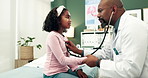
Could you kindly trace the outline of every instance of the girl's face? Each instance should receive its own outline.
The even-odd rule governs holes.
[[[67,29],[70,28],[71,24],[71,17],[69,11],[66,11],[62,14],[61,19],[61,26],[63,29]]]

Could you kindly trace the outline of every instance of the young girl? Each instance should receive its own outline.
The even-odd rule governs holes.
[[[61,33],[65,32],[66,29],[70,28],[71,24],[71,17],[69,11],[63,6],[58,6],[60,7],[53,8],[49,13],[46,18],[45,22],[44,23],[43,30],[49,32],[46,43],[47,49],[47,56],[46,61],[44,67],[44,72],[43,70],[44,76],[44,78],[79,78],[87,78],[87,76],[82,70],[78,69],[78,65],[81,65],[83,60],[86,59],[87,59],[87,57],[79,58],[74,57],[70,57],[70,56],[65,45],[66,41],[68,41],[68,39]]]

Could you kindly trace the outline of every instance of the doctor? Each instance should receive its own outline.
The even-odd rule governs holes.
[[[148,25],[147,25],[142,21],[136,18],[125,13],[125,10],[121,1],[122,0],[101,0],[100,4],[98,6],[98,16],[99,20],[102,24],[102,25],[106,23],[114,26],[114,34],[110,44],[109,42],[104,48],[99,50],[93,55],[87,55],[88,58],[86,60],[82,61],[88,65],[88,66],[93,67],[98,66],[99,68],[99,77],[112,78],[148,78],[148,29]],[[81,50],[77,49],[71,41],[70,40],[68,47],[74,52],[82,55],[84,55],[89,52]]]

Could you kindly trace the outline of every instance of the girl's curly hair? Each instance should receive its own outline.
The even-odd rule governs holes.
[[[68,10],[65,8],[63,10],[61,14],[59,15],[61,16],[56,16],[58,15],[56,9],[59,7],[56,7],[52,9],[47,16],[44,22],[43,27],[43,32],[44,30],[48,32],[54,31],[58,31],[60,28],[61,22],[60,24],[62,14],[66,11]]]

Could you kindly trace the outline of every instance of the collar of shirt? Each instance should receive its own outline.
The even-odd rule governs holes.
[[[114,30],[115,34],[117,34],[119,23],[120,22],[120,18],[119,17],[114,26],[115,32]]]

